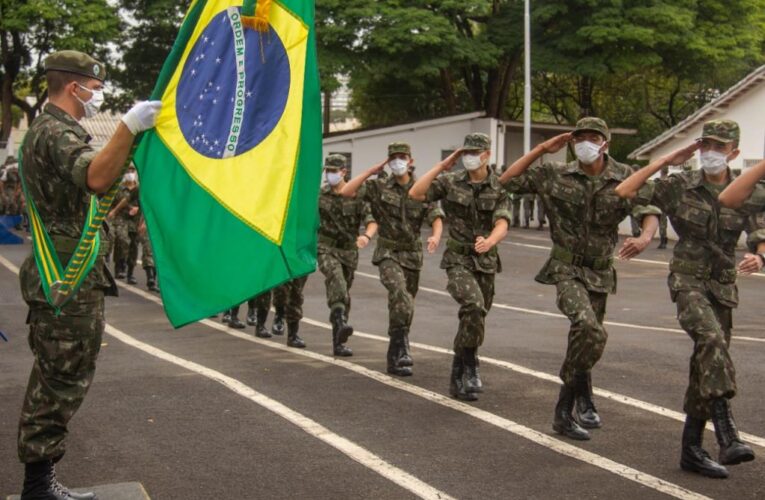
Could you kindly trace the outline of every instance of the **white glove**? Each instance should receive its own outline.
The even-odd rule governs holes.
[[[154,127],[156,122],[156,119],[161,107],[161,101],[145,101],[135,104],[122,118],[123,122],[134,136],[139,133]]]

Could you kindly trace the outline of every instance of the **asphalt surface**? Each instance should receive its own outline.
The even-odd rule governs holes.
[[[734,315],[733,357],[736,364],[739,392],[733,404],[739,429],[752,439],[758,460],[732,467],[729,480],[710,480],[679,470],[682,402],[692,344],[678,326],[666,286],[668,251],[649,249],[639,258],[647,262],[618,263],[619,291],[608,303],[609,344],[593,375],[597,405],[605,424],[589,442],[572,442],[552,432],[551,421],[558,390],[556,377],[566,346],[567,323],[556,311],[554,288],[535,283],[532,279],[547,257],[548,233],[514,229],[500,250],[505,270],[497,279],[495,305],[488,317],[486,340],[480,351],[485,392],[477,403],[458,403],[448,397],[449,351],[456,329],[457,306],[445,291],[445,273],[439,269],[440,255],[426,256],[412,331],[414,377],[396,379],[385,375],[386,294],[371,263],[371,248],[364,250],[354,286],[351,321],[357,332],[348,343],[356,355],[338,360],[332,358],[323,280],[319,273],[309,278],[301,334],[308,344],[306,351],[285,348],[285,339],[255,340],[252,327],[238,332],[209,320],[174,331],[169,325],[155,295],[146,293],[143,279],[137,287],[122,286],[120,297],[107,300],[108,323],[94,385],[70,426],[67,455],[58,467],[60,480],[71,486],[141,482],[152,499],[349,498],[583,498],[765,498],[765,415],[763,411],[765,336],[759,317],[765,294],[765,275],[740,278],[741,305]],[[14,271],[30,250],[28,245],[0,247],[0,328],[10,339],[0,343],[0,499],[19,491],[24,471],[16,456],[16,425],[32,360],[26,341],[25,310]],[[714,457],[718,453],[714,434],[707,431],[704,444]]]

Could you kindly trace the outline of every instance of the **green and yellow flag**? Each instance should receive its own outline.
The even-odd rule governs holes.
[[[216,313],[286,281],[315,271],[316,256],[317,202],[321,171],[321,117],[313,0],[196,0],[191,4],[172,51],[166,61],[152,98],[163,101],[156,128],[145,134],[134,156],[141,182],[141,202],[156,259],[165,309],[172,324],[178,327]]]

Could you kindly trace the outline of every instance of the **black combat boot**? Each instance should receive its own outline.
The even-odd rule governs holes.
[[[223,314],[221,319],[222,323],[227,324],[228,324],[231,318],[231,312],[230,310],[226,310]]]
[[[49,460],[38,462],[25,464],[25,474],[23,488],[20,498],[23,500],[74,500],[66,491],[64,491],[56,480],[53,463]]]
[[[115,260],[115,279],[125,279],[126,275],[126,270],[127,266],[125,260]]]
[[[452,367],[450,379],[450,387],[449,391],[451,396],[463,401],[474,401],[478,399],[475,393],[466,392],[463,379],[464,371],[462,352],[455,352],[452,363]]]
[[[712,418],[719,447],[719,463],[723,465],[734,465],[754,460],[755,457],[752,448],[741,441],[733,418],[729,400],[726,398],[717,398],[712,401],[711,406]]]
[[[154,292],[158,293],[161,291],[157,285],[157,276],[155,267],[146,267],[145,270],[147,278],[147,286],[148,290]]]
[[[658,247],[656,248],[661,249],[666,249],[667,247],[668,241],[667,237],[660,237],[660,243]]]
[[[572,415],[575,399],[575,388],[564,384],[561,388],[558,401],[555,408],[553,428],[554,431],[575,440],[590,440],[590,435],[587,431],[577,424]]]
[[[127,283],[132,285],[137,284],[137,280],[134,275],[134,266],[130,265],[129,265],[127,269],[127,274],[126,279]]]
[[[689,416],[686,416],[685,424],[682,437],[682,448],[680,465],[683,470],[700,474],[707,477],[714,478],[727,478],[729,474],[727,469],[713,460],[709,454],[702,448],[703,435],[706,421]]]
[[[340,308],[336,308],[331,311],[330,318],[333,334],[333,339],[336,339],[338,344],[345,344],[353,333],[353,327],[347,324],[347,321],[344,314],[344,310]]]
[[[302,338],[298,335],[299,325],[299,321],[294,322],[289,322],[287,325],[287,344],[289,347],[300,348],[305,348],[306,345]]]
[[[229,327],[236,329],[242,329],[246,328],[246,324],[239,319],[238,316],[240,306],[236,306],[230,310],[230,317],[228,323]]]
[[[280,336],[284,334],[285,329],[284,312],[284,306],[275,306],[275,314],[271,330],[271,333],[274,335]]]
[[[477,348],[474,347],[470,348],[463,348],[463,353],[464,377],[464,388],[467,393],[479,393],[483,392],[482,380],[481,382],[478,366]]]
[[[413,366],[413,360],[411,354],[409,342],[409,327],[403,329],[403,341],[399,344],[400,350],[398,357],[398,366],[403,367],[409,367]]]
[[[413,373],[412,368],[407,366],[401,366],[399,363],[399,357],[404,348],[403,346],[404,340],[404,333],[402,329],[392,329],[389,333],[390,336],[387,354],[387,373],[400,376],[411,376]]]
[[[70,490],[59,482],[56,476],[55,466],[54,464],[53,473],[53,479],[56,484],[58,489],[69,496],[72,500],[97,500],[96,494],[92,492],[78,493]]]
[[[267,320],[268,312],[268,308],[258,308],[256,311],[255,334],[257,337],[264,338],[271,338],[272,334],[268,330],[265,325]]]
[[[574,416],[578,424],[585,429],[594,429],[602,427],[602,423],[596,408],[592,399],[592,385],[590,372],[577,372],[574,377],[574,382],[576,389]]]
[[[246,324],[249,326],[255,326],[257,322],[256,317],[256,312],[254,307],[248,305],[248,308],[246,318]]]

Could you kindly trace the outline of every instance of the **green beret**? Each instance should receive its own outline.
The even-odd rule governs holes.
[[[401,142],[395,142],[388,145],[388,155],[389,157],[395,154],[405,154],[411,156],[411,148],[409,144]]]
[[[710,139],[724,143],[728,143],[740,140],[740,129],[737,122],[730,120],[714,120],[704,123],[701,139]]]
[[[593,117],[584,117],[577,122],[575,129],[572,133],[576,135],[579,132],[588,131],[600,133],[607,141],[611,141],[611,134],[605,121],[599,118]]]
[[[470,151],[486,151],[491,149],[491,141],[488,135],[481,133],[471,133],[466,136],[464,140],[463,149]]]
[[[84,53],[72,50],[63,50],[51,54],[44,60],[44,67],[45,71],[60,71],[72,73],[99,80],[103,82],[106,76],[106,69],[104,64]]]
[[[326,158],[324,166],[327,167],[331,167],[340,169],[347,168],[347,160],[345,156],[341,154],[331,154]]]

